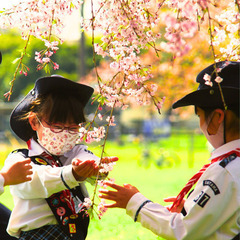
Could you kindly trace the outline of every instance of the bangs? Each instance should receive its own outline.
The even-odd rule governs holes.
[[[74,96],[68,95],[65,93],[53,93],[49,95],[48,95],[45,100],[43,106],[44,104],[42,111],[43,114],[48,117],[48,121],[51,123],[73,123],[78,124],[84,122],[85,122],[83,107],[81,103],[78,98]]]

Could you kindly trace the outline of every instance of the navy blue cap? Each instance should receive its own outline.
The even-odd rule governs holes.
[[[223,94],[225,102],[228,107],[231,106],[239,105],[240,97],[239,99],[240,67],[240,62],[227,61],[223,61],[217,63],[211,65],[206,68],[199,73],[195,81],[200,84],[199,85],[197,90],[188,94],[173,104],[173,109],[185,106],[194,105],[200,107],[206,107],[210,108],[215,107],[223,108],[224,107],[220,91],[218,84],[215,80],[217,75],[223,79],[220,84]],[[212,86],[207,85],[204,79],[205,74],[207,74],[211,77],[210,80],[212,82]],[[217,72],[219,68],[221,70],[216,76],[216,70]]]

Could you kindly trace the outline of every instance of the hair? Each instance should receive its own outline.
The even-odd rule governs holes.
[[[200,109],[204,110],[205,116],[205,120],[209,119],[208,118],[215,109],[220,109],[224,110],[224,108],[219,106],[209,108],[209,107],[194,106],[195,108],[195,114],[197,114],[197,107],[202,108]],[[240,113],[239,104],[235,104],[235,105],[228,106],[228,109],[226,110],[231,110],[236,116],[239,120],[240,116]]]
[[[226,130],[229,132],[235,133],[240,131],[240,117],[239,112],[240,112],[239,108],[239,104],[235,104],[237,105],[232,105],[228,107],[229,108],[227,109],[233,113],[233,117],[230,120],[230,121],[226,127]],[[204,111],[205,120],[207,120],[211,114],[215,109],[220,109],[224,110],[224,108],[222,107],[214,107],[212,108],[202,107],[198,106]],[[195,106],[195,112],[197,115],[197,106]]]
[[[42,118],[43,116],[47,118],[48,122],[53,123],[62,123],[73,122],[77,124],[87,121],[85,119],[84,112],[84,108],[82,104],[78,98],[69,94],[63,94],[58,92],[54,92],[49,94],[40,96],[31,104],[29,113],[30,112],[35,112],[38,116],[38,117]]]
[[[39,118],[45,117],[49,123],[72,123],[77,124],[82,123],[86,121],[84,113],[84,108],[81,102],[77,97],[73,95],[60,92],[53,92],[43,95],[39,95],[30,105],[29,111],[22,116],[19,116],[19,120],[26,121],[26,124],[29,124],[28,119],[29,114],[32,112],[36,113]],[[36,132],[29,128],[31,132],[28,134],[37,139]]]

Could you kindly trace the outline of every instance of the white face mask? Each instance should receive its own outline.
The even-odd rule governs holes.
[[[203,125],[202,124],[201,129],[206,138],[207,138],[208,142],[212,145],[214,149],[216,149],[224,144],[224,125],[223,120],[219,127],[217,133],[214,135],[210,135],[207,130],[209,123],[211,120],[212,116],[208,119],[210,119],[210,121],[205,121]]]
[[[71,150],[76,144],[76,140],[78,139],[79,135],[80,134],[71,134],[66,130],[61,131],[63,132],[55,133],[50,130],[50,128],[45,127],[41,124],[43,129],[42,132],[42,139],[40,140],[38,136],[38,141],[41,146],[45,148],[48,152],[54,155],[62,155],[67,152]]]

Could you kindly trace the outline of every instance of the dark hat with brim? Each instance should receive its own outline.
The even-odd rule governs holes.
[[[225,103],[226,103],[227,107],[232,106],[239,105],[240,97],[239,93],[240,93],[239,85],[240,79],[240,62],[226,61],[222,61],[215,64],[213,64],[201,71],[198,75],[196,81],[200,84],[197,90],[185,96],[173,104],[172,109],[186,106],[193,105],[200,107],[214,108],[215,107],[223,108],[224,106],[220,91],[219,85],[215,80],[218,75],[223,80],[220,84],[222,91]],[[207,85],[204,78],[205,74],[209,75],[211,77],[210,80],[212,82],[212,86]],[[217,76],[216,74],[217,70]]]
[[[11,114],[10,119],[10,125],[14,133],[20,138],[25,141],[28,141],[32,137],[31,132],[31,128],[30,124],[26,121],[20,120],[19,117],[29,112],[30,108],[32,102],[36,100],[38,96],[47,94],[51,92],[58,92],[63,94],[70,94],[76,97],[81,103],[84,108],[92,95],[94,90],[92,87],[82,84],[77,83],[57,75],[54,75],[49,77],[44,77],[37,80],[34,87],[18,104],[14,109]]]

